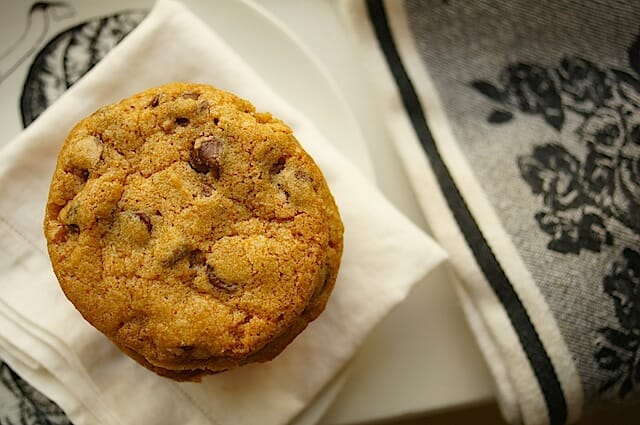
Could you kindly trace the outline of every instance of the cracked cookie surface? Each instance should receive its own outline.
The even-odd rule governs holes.
[[[61,150],[51,184],[44,225],[50,258],[62,289],[84,318],[140,363],[159,374],[179,380],[197,380],[201,375],[229,369],[249,362],[271,360],[323,310],[335,282],[342,251],[342,224],[335,204],[319,168],[299,144],[288,127],[270,114],[257,112],[249,102],[208,85],[173,83],[139,93],[118,103],[103,107],[79,123],[69,134]]]

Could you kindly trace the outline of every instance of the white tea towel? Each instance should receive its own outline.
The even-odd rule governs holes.
[[[468,320],[495,378],[503,414],[510,423],[559,424],[576,421],[581,415],[602,405],[640,400],[640,33],[639,2],[558,2],[515,0],[506,2],[418,1],[369,0],[344,2],[344,9],[356,35],[391,134],[436,239],[446,248],[462,285],[458,289]]]
[[[360,173],[331,146],[311,123],[279,98],[219,37],[181,5],[169,0],[160,0],[140,25],[0,153],[0,318],[0,356],[41,391],[59,404],[74,423],[171,424],[281,424],[292,420],[344,366],[372,328],[409,293],[410,289],[446,256],[434,242],[398,212]],[[49,182],[60,146],[73,124],[99,107],[146,88],[175,80],[209,83],[252,101],[258,110],[269,111],[290,125],[306,150],[315,158],[326,178],[338,205],[345,225],[344,256],[335,289],[324,313],[271,363],[255,364],[204,378],[202,383],[176,383],[151,373],[118,351],[105,337],[85,322],[63,295],[51,271],[41,227]]]

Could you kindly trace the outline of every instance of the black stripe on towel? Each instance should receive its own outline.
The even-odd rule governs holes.
[[[565,424],[567,417],[566,401],[554,367],[521,301],[484,237],[446,167],[430,132],[421,103],[401,60],[390,30],[384,6],[381,0],[367,0],[368,13],[378,40],[401,95],[404,106],[419,140],[435,174],[443,194],[478,264],[506,311],[534,372],[546,402],[551,425]]]

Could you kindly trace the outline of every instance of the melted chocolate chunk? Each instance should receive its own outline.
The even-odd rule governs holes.
[[[196,249],[189,254],[189,264],[191,268],[198,266],[202,266],[205,264],[206,260],[204,254],[201,250],[197,249]]]
[[[175,123],[180,126],[187,126],[190,122],[190,120],[188,118],[184,117],[178,117],[175,119]]]
[[[52,240],[55,243],[62,243],[66,242],[70,236],[78,236],[80,232],[79,226],[71,224],[73,225],[62,225],[56,232]]]
[[[189,163],[194,170],[201,173],[206,173],[211,172],[215,178],[219,178],[220,172],[220,163],[219,161],[222,150],[223,144],[222,140],[214,136],[203,136],[195,141],[193,150],[191,152]]]
[[[238,286],[234,283],[226,282],[221,279],[216,275],[214,270],[211,266],[207,265],[206,270],[206,274],[209,281],[213,287],[229,292],[236,290]]]
[[[198,111],[199,113],[203,113],[207,111],[208,110],[210,105],[209,104],[206,100],[203,100],[199,102],[198,107]]]
[[[280,157],[271,167],[270,172],[272,174],[277,174],[281,172],[284,168],[285,166],[286,160],[284,157]]]
[[[86,182],[88,180],[90,172],[86,169],[76,167],[72,167],[72,168],[68,170],[68,172],[76,176],[81,178],[82,180]]]
[[[163,267],[172,267],[190,253],[189,249],[185,246],[181,246],[171,253],[171,255],[162,261]]]
[[[149,106],[154,108],[158,106],[159,104],[159,95],[156,94],[152,99],[149,104]]]
[[[142,212],[135,212],[135,214],[142,222],[146,227],[149,233],[152,229],[152,223],[149,216],[146,213]]]

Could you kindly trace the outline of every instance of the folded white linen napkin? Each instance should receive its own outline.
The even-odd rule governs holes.
[[[528,0],[459,2],[422,2],[418,0],[362,0],[343,3],[374,86],[376,98],[436,240],[446,249],[461,283],[458,290],[467,318],[494,376],[502,412],[509,423],[568,424],[598,407],[640,400],[640,33],[640,3],[632,1],[533,2]]]
[[[409,293],[410,289],[446,257],[444,253],[431,239],[399,213],[359,171],[336,151],[312,124],[273,92],[219,37],[181,5],[169,0],[161,0],[138,26],[96,66],[0,152],[0,344],[0,355],[13,369],[63,408],[74,423],[171,424],[282,424],[294,419],[347,362],[372,328]],[[202,383],[176,383],[149,372],[116,349],[103,335],[86,323],[62,293],[52,272],[41,227],[48,188],[58,150],[73,124],[99,107],[149,87],[176,80],[209,83],[252,101],[258,110],[269,111],[290,125],[303,146],[318,162],[337,201],[345,227],[344,253],[336,287],[324,313],[303,332],[279,357],[268,363],[250,365],[202,379]]]

